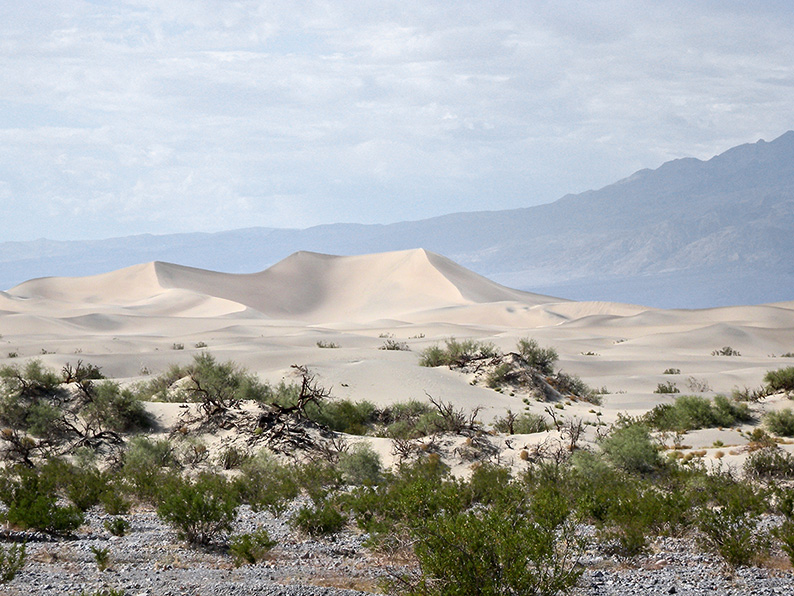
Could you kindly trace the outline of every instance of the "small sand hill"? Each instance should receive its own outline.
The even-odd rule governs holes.
[[[160,263],[146,263],[95,276],[70,278],[64,277],[39,278],[23,283],[0,295],[0,309],[15,313],[44,313],[51,317],[71,317],[92,313],[108,313],[129,315],[166,316],[220,316],[244,310],[245,306],[206,294],[179,288],[170,288],[161,282]]]

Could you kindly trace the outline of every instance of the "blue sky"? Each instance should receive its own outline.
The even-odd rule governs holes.
[[[0,1],[0,240],[99,238],[131,234],[221,230],[252,226],[301,227],[334,222],[389,223],[460,211],[506,209],[550,202],[566,194],[596,188],[677,157],[708,158],[737,144],[772,139],[794,127],[794,11],[789,2],[595,0],[591,1],[422,2],[149,0],[86,1],[82,0]]]

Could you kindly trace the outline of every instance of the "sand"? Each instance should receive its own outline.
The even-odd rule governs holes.
[[[261,273],[236,275],[155,262],[91,277],[35,279],[0,293],[0,364],[14,364],[36,357],[55,369],[79,359],[100,366],[106,375],[126,383],[148,378],[206,348],[220,360],[234,360],[270,383],[294,378],[293,364],[306,365],[335,397],[370,401],[379,405],[432,396],[467,409],[482,407],[481,420],[488,422],[508,409],[522,410],[521,398],[471,384],[469,376],[444,368],[421,368],[417,363],[422,349],[451,337],[491,341],[505,351],[513,350],[518,338],[531,337],[558,350],[560,369],[580,376],[589,386],[608,389],[601,406],[584,403],[565,404],[561,414],[610,423],[621,413],[637,415],[675,396],[653,393],[659,383],[673,382],[685,394],[693,380],[708,386],[705,396],[761,385],[765,371],[794,364],[780,354],[794,351],[794,302],[700,310],[660,310],[641,306],[598,302],[575,302],[506,288],[471,272],[443,257],[421,249],[352,257],[299,252]],[[695,448],[711,447],[721,440],[725,454],[747,442],[736,430],[698,432],[685,442]],[[505,449],[510,452],[541,439],[537,437],[516,437]],[[387,338],[407,344],[411,351],[381,350]],[[740,352],[741,356],[713,356],[711,352],[727,345]],[[787,399],[766,400],[757,409],[786,407]],[[316,342],[334,342],[338,349],[319,348]],[[542,413],[546,404],[532,403],[532,410]],[[662,374],[668,368],[680,369],[680,374]]]

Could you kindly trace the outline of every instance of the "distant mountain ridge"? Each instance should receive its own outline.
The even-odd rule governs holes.
[[[148,261],[168,261],[194,267],[239,273],[260,271],[299,250],[350,256],[423,247],[508,287],[580,300],[607,300],[656,306],[690,308],[794,300],[794,132],[790,131],[774,140],[741,145],[705,161],[689,158],[671,161],[654,170],[644,170],[602,189],[566,196],[553,203],[520,209],[454,214],[423,220],[384,225],[334,224],[302,229],[253,228],[212,234],[143,235],[97,241],[56,242],[44,240],[0,243],[0,288],[7,288],[29,278],[47,275],[88,275]]]

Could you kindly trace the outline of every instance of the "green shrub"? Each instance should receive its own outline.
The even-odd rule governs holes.
[[[394,351],[411,351],[406,342],[401,342],[391,339],[387,339],[379,349],[381,350]]]
[[[711,356],[741,356],[740,352],[736,350],[729,346],[725,346],[719,349],[712,351]]]
[[[487,375],[486,380],[486,386],[493,389],[501,387],[507,383],[510,376],[513,371],[513,366],[509,363],[502,363]]]
[[[26,544],[17,545],[15,544],[7,548],[0,544],[0,584],[10,582],[24,566],[26,561]]]
[[[681,374],[681,370],[677,368],[668,368],[664,370],[662,374],[671,375],[679,375]]]
[[[543,374],[553,374],[554,366],[558,359],[558,354],[554,348],[541,348],[536,340],[529,338],[521,338],[517,344],[517,351],[527,364],[536,369]]]
[[[208,544],[214,539],[229,531],[236,517],[236,512],[240,502],[238,492],[233,484],[220,475],[209,473],[202,473],[193,481],[179,477],[172,478],[162,489],[161,501],[157,509],[158,516],[177,530],[179,537],[192,544]]]
[[[217,463],[222,469],[227,470],[238,469],[249,459],[249,455],[245,449],[234,445],[226,445],[219,453],[217,457]]]
[[[452,338],[445,340],[445,347],[433,346],[426,349],[421,353],[420,366],[432,367],[444,365],[451,366],[462,366],[471,361],[476,359],[496,357],[499,353],[498,349],[491,343],[472,340],[464,340],[460,341]]]
[[[504,417],[496,419],[493,424],[494,430],[501,433],[510,434],[530,434],[548,431],[548,426],[543,416],[529,412],[523,412],[519,414],[515,414],[509,410]]]
[[[550,379],[552,384],[558,391],[564,395],[570,395],[578,399],[597,405],[602,404],[602,396],[590,387],[576,375],[568,374],[561,371]]]
[[[344,526],[347,520],[344,516],[332,502],[325,500],[321,500],[310,505],[302,506],[290,523],[292,527],[302,531],[311,536],[323,536],[338,533]]]
[[[776,435],[790,437],[794,436],[794,413],[789,407],[782,410],[770,412],[765,415],[763,419],[764,423],[768,430]]]
[[[724,482],[720,490],[712,494],[716,501],[716,507],[703,507],[700,511],[698,525],[703,537],[704,543],[720,555],[727,564],[733,567],[748,565],[762,558],[768,551],[769,546],[768,535],[760,526],[761,516],[766,510],[764,494],[755,489],[752,483]]]
[[[495,501],[492,505],[464,510],[444,509],[433,516],[419,518],[411,533],[414,543],[414,551],[420,566],[420,579],[413,592],[417,594],[438,595],[477,594],[554,594],[572,588],[583,571],[577,564],[582,546],[575,533],[575,524],[566,498],[551,485],[533,494],[532,498],[516,501]]]
[[[748,476],[763,480],[776,479],[790,479],[794,478],[794,456],[776,446],[769,446],[752,452],[744,462],[744,471]]]
[[[255,532],[236,535],[232,536],[229,541],[229,551],[233,558],[237,567],[239,567],[244,564],[255,564],[264,559],[267,553],[278,543],[271,539],[265,528],[258,528]]]
[[[113,519],[105,521],[103,525],[108,532],[114,536],[124,536],[130,528],[130,524],[124,517],[114,517]]]
[[[4,483],[3,491],[0,491],[0,499],[8,507],[4,517],[10,524],[21,528],[39,530],[50,534],[61,535],[69,534],[81,525],[84,520],[83,514],[75,507],[59,505],[55,475],[46,470],[19,468],[14,476],[8,477]]]
[[[100,547],[93,545],[89,547],[94,555],[94,559],[97,566],[98,571],[102,572],[108,568],[110,563],[109,548],[105,547]]]
[[[248,502],[254,511],[266,510],[278,517],[286,510],[290,502],[299,495],[299,486],[296,471],[292,466],[282,464],[264,450],[246,462],[242,466],[242,476],[239,482],[242,498]]]
[[[323,401],[319,405],[311,404],[306,409],[307,417],[317,423],[327,427],[333,431],[357,435],[366,435],[374,426],[378,412],[376,408],[371,402],[366,401],[354,402],[347,399]]]
[[[770,393],[780,392],[784,392],[787,394],[794,392],[794,367],[788,367],[773,371],[768,371],[765,375],[764,380]]]
[[[617,467],[631,473],[648,473],[657,470],[661,465],[661,460],[657,446],[651,437],[648,429],[645,425],[635,423],[617,427],[606,437],[599,442],[600,446],[608,460]]]
[[[121,389],[118,383],[110,381],[106,381],[92,385],[91,399],[82,413],[88,423],[100,428],[107,429],[118,432],[126,432],[134,430],[143,430],[151,428],[153,423],[143,404],[131,389]]]
[[[374,451],[370,445],[363,443],[358,443],[352,447],[349,451],[341,454],[338,463],[338,469],[342,476],[345,482],[351,485],[373,485],[379,483],[382,477],[382,467],[380,456]]]
[[[163,439],[154,441],[146,437],[134,437],[129,443],[123,458],[122,476],[129,481],[135,494],[141,499],[152,502],[156,500],[160,492],[160,488],[166,477],[174,473],[178,466],[174,448],[169,441]]]
[[[715,396],[713,403],[705,397],[687,395],[676,398],[674,404],[660,404],[647,413],[643,419],[655,429],[661,430],[685,432],[685,431],[703,428],[732,426],[741,422],[749,422],[753,419],[747,404],[737,402],[721,395]]]
[[[680,393],[680,391],[673,382],[668,381],[668,382],[663,384],[661,383],[657,384],[657,388],[654,391],[654,393],[663,394],[671,394]]]

